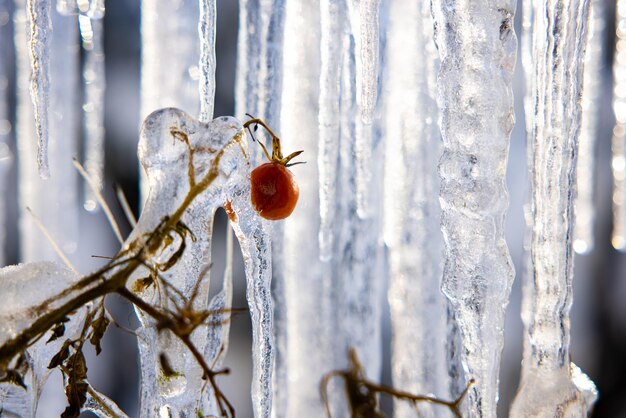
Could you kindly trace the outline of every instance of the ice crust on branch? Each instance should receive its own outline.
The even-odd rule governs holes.
[[[517,40],[512,26],[516,1],[499,0],[458,2],[453,8],[444,0],[432,0],[435,29],[435,38],[441,61],[438,83],[438,100],[444,148],[439,167],[441,181],[440,198],[446,262],[443,275],[442,290],[452,303],[464,346],[461,355],[466,379],[474,378],[477,384],[469,391],[469,417],[495,417],[498,394],[499,365],[503,341],[504,316],[514,275],[512,263],[504,237],[504,219],[508,204],[508,194],[505,183],[505,173],[509,147],[509,137],[514,124],[512,77],[516,59]]]
[[[188,298],[197,281],[202,280],[194,301],[196,309],[206,309],[210,282],[210,252],[213,218],[216,208],[230,203],[238,219],[232,223],[243,252],[248,286],[247,293],[253,328],[253,371],[252,394],[255,416],[269,418],[271,407],[271,380],[274,354],[272,330],[272,303],[270,293],[271,269],[269,239],[264,225],[251,207],[249,196],[249,163],[245,149],[241,124],[235,118],[221,117],[207,124],[199,122],[178,109],[164,109],[151,114],[143,124],[139,148],[140,160],[145,171],[150,189],[145,208],[129,241],[140,238],[142,234],[153,230],[165,216],[172,213],[187,199],[192,184],[206,176],[218,151],[223,149],[218,175],[205,191],[195,197],[180,219],[194,235],[196,240],[186,240],[186,249],[177,263],[161,275]],[[141,415],[148,417],[167,412],[176,417],[199,408],[203,414],[216,413],[214,401],[201,391],[203,387],[202,372],[181,343],[174,336],[158,332],[154,321],[139,310],[138,314],[143,326],[140,331],[139,345],[142,356],[142,378]],[[202,352],[220,355],[219,350],[208,350],[209,346],[220,347],[223,341],[207,341],[208,336],[220,340],[227,334],[201,328],[192,335],[192,341]],[[160,353],[167,353],[172,368],[181,374],[164,379],[159,360]],[[188,135],[189,147],[195,150],[193,164],[188,166],[189,154],[186,143],[172,137],[172,128]],[[142,297],[155,303],[160,302],[155,288],[149,288]],[[148,272],[137,270],[133,277],[140,278]],[[228,323],[220,325],[212,323],[209,317],[209,327],[227,327]],[[172,250],[166,248],[163,255],[167,259]],[[214,300],[208,305],[215,306],[224,302]],[[214,359],[206,358],[207,363],[211,365]]]

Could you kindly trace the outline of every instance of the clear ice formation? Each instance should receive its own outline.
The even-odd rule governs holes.
[[[9,84],[8,73],[10,60],[9,57],[10,42],[2,42],[0,45],[0,266],[5,265],[4,256],[4,246],[6,233],[4,229],[6,212],[5,203],[5,196],[8,179],[7,173],[13,162],[13,156],[9,146],[9,140],[12,134],[12,127],[9,118],[9,97],[8,88]],[[10,39],[11,35],[7,23],[9,22],[10,0],[0,0],[0,38],[6,39]]]
[[[354,57],[356,68],[356,103],[359,109],[360,117],[356,124],[356,141],[355,146],[356,172],[356,193],[357,215],[362,218],[367,218],[375,212],[372,208],[372,162],[374,134],[372,128],[377,99],[379,66],[379,10],[380,0],[348,0],[348,12],[350,28],[354,42]]]
[[[336,42],[336,35],[345,31],[347,23],[347,6],[345,1],[321,0],[320,5],[320,26],[321,30],[320,41],[320,67],[318,128],[319,132],[318,157],[317,162],[319,175],[319,213],[320,219],[319,234],[319,254],[322,261],[329,261],[332,257],[335,224],[334,219],[334,200],[336,199],[339,146],[341,121],[340,114],[340,105],[337,98],[341,96],[341,76],[345,42]]]
[[[53,110],[48,116],[48,135],[51,140],[49,151],[51,174],[49,179],[43,180],[38,176],[37,148],[31,139],[35,138],[35,118],[28,88],[31,73],[29,59],[31,52],[29,48],[28,14],[23,2],[15,3],[15,43],[17,67],[17,114],[16,133],[19,158],[18,175],[20,179],[19,188],[21,253],[22,261],[55,260],[57,256],[32,219],[24,210],[27,206],[38,216],[65,253],[70,254],[76,250],[78,237],[78,200],[76,187],[70,186],[77,184],[77,174],[71,160],[77,153],[77,141],[75,129],[79,108],[77,104],[78,56],[78,35],[74,17],[63,16],[57,13],[51,13],[55,31],[46,54],[50,56],[49,71],[54,82],[46,92]]]
[[[243,119],[246,113],[262,118],[274,129],[279,131],[282,76],[282,65],[285,0],[239,0],[240,19],[238,45],[236,87],[236,116]]]
[[[182,216],[182,221],[195,234],[196,241],[187,240],[186,249],[179,261],[170,269],[162,273],[166,279],[188,297],[197,281],[202,280],[194,305],[196,309],[206,309],[210,279],[210,249],[214,211],[230,202],[237,218],[232,225],[241,245],[246,269],[248,300],[253,327],[253,371],[252,394],[255,417],[270,418],[272,396],[271,384],[274,350],[272,331],[272,302],[270,294],[271,268],[269,237],[249,201],[249,162],[245,152],[242,125],[235,118],[223,117],[206,124],[199,122],[178,109],[164,109],[151,114],[143,124],[139,148],[140,160],[146,173],[150,190],[144,209],[136,227],[128,240],[135,240],[158,225],[164,216],[174,213],[188,195],[192,178],[197,181],[206,176],[217,151],[224,149],[219,165],[219,176],[204,192],[196,196]],[[162,416],[182,417],[189,412],[207,414],[216,413],[214,400],[202,391],[204,382],[201,378],[201,370],[179,341],[166,333],[158,333],[153,320],[137,309],[142,326],[138,338],[142,361],[141,417]],[[191,339],[202,352],[217,356],[215,348],[221,343],[207,339],[224,339],[228,332],[212,330],[205,333],[195,332]],[[182,141],[172,139],[172,128],[187,133],[191,147],[201,151],[194,153],[194,173],[188,170],[188,150]],[[181,375],[163,379],[158,354],[166,352],[171,365]],[[228,284],[209,304],[215,307],[227,302],[225,296],[231,291]],[[159,304],[159,296],[152,287],[139,296],[149,301]],[[163,250],[165,259],[179,246],[180,242],[174,242]],[[147,274],[138,270],[134,275],[137,279]],[[214,359],[206,358],[209,365]]]
[[[85,139],[84,146],[85,159],[84,164],[85,169],[96,186],[98,191],[103,190],[104,178],[104,104],[105,82],[105,59],[103,47],[103,19],[92,19],[82,13],[79,17],[79,27],[85,52],[83,72],[84,92],[85,98],[83,106],[84,117],[83,126]],[[90,211],[95,211],[98,207],[97,200],[89,184],[84,182],[84,193],[85,197],[83,206]]]
[[[56,297],[64,290],[76,282],[79,276],[66,267],[54,262],[44,261],[4,267],[0,269],[0,292],[3,296],[3,302],[0,307],[0,346],[32,324],[33,309],[44,309],[39,313],[45,313],[61,305],[68,298]],[[28,368],[23,378],[28,390],[10,383],[0,383],[0,404],[2,408],[0,415],[28,417],[34,417],[41,392],[51,371],[47,367],[51,359],[60,349],[64,339],[47,342],[51,334],[47,333],[27,350],[26,357]],[[66,326],[67,337],[76,337],[84,315],[84,309],[72,314]]]
[[[576,172],[576,161],[582,114],[579,100],[583,84],[583,63],[589,13],[589,2],[584,0],[568,2],[554,0],[543,3],[535,3],[531,9],[530,31],[525,35],[533,37],[524,44],[532,47],[533,70],[528,94],[533,105],[527,108],[527,118],[531,120],[529,135],[532,194],[531,211],[531,265],[523,286],[523,300],[522,317],[526,331],[520,388],[511,409],[510,417],[582,417],[587,415],[597,395],[593,383],[570,362],[569,345],[569,312],[572,302],[573,254],[573,201]],[[546,37],[546,33],[555,35]]]
[[[516,60],[517,39],[512,27],[516,2],[512,0],[496,0],[457,3],[451,8],[446,1],[432,0],[435,38],[441,62],[438,80],[438,101],[444,149],[439,165],[441,182],[440,199],[445,250],[445,260],[442,289],[452,305],[460,331],[463,347],[461,355],[466,379],[475,379],[476,383],[469,393],[469,417],[495,417],[498,394],[498,377],[503,338],[504,316],[514,275],[512,263],[504,237],[504,219],[508,204],[508,194],[505,183],[505,173],[509,147],[509,139],[514,123],[512,76]]]
[[[612,244],[617,250],[626,251],[626,0],[617,0],[616,5],[616,41],[613,65],[613,107],[616,123],[613,129],[612,146],[613,200],[613,221]]]
[[[593,250],[594,244],[595,203],[594,196],[595,169],[598,120],[600,107],[598,105],[600,98],[604,71],[603,59],[606,28],[605,15],[606,5],[604,0],[595,0],[591,7],[589,26],[584,64],[583,87],[581,101],[582,113],[581,132],[579,142],[579,150],[577,164],[575,212],[574,240],[573,247],[577,253],[586,254]]]
[[[141,106],[140,114],[143,118],[156,109],[168,107],[177,107],[193,115],[198,115],[200,110],[199,84],[201,79],[200,60],[200,38],[198,32],[198,25],[191,22],[199,22],[199,0],[141,0]],[[148,190],[147,180],[142,174],[140,187],[142,203],[147,196]],[[162,65],[165,59],[168,65]]]
[[[440,293],[443,241],[439,226],[440,208],[438,199],[439,183],[436,164],[441,155],[441,135],[437,124],[438,116],[436,81],[439,65],[437,52],[433,39],[433,25],[429,2],[415,2],[395,1],[390,4],[386,28],[386,65],[383,77],[385,156],[384,191],[384,238],[388,248],[389,278],[389,300],[392,328],[392,374],[393,386],[412,393],[433,393],[446,398],[447,389],[445,297]],[[396,400],[394,404],[394,418],[415,417],[415,409],[406,401]],[[420,416],[434,417],[438,411],[427,405],[420,405]]]
[[[215,71],[216,67],[215,48],[216,24],[216,0],[202,0],[199,2],[200,12],[199,24],[200,46],[200,58],[199,62],[200,72],[200,121],[207,122],[211,120],[213,116],[213,107],[215,95]]]
[[[37,140],[37,161],[39,175],[46,180],[50,175],[50,170],[48,158],[50,93],[50,67],[52,35],[51,0],[27,0],[26,5],[30,35],[28,42],[30,62],[32,73],[29,84],[35,119],[35,132]]]

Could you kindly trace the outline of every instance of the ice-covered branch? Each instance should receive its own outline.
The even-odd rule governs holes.
[[[503,344],[503,321],[514,273],[504,236],[504,216],[509,201],[504,178],[509,146],[509,137],[514,124],[512,85],[512,75],[516,59],[517,40],[513,30],[514,0],[502,0],[457,2],[451,8],[446,1],[432,0],[435,29],[435,37],[441,61],[438,83],[438,101],[441,112],[440,121],[445,150],[438,166],[441,179],[440,201],[442,208],[442,225],[446,255],[442,288],[454,307],[463,343],[462,359],[467,379],[474,378],[477,385],[470,390],[469,417],[495,417],[498,394],[498,377],[500,357]]]
[[[532,225],[531,248],[531,265],[524,286],[525,301],[522,316],[527,334],[520,388],[511,410],[511,417],[549,417],[586,416],[594,399],[593,386],[583,374],[578,372],[575,377],[570,365],[569,344],[569,312],[572,302],[573,250],[574,216],[573,211],[576,164],[581,123],[581,109],[579,100],[583,83],[583,61],[586,42],[589,2],[585,0],[567,2],[554,0],[544,3],[534,3],[532,10],[531,32],[524,33],[531,36],[533,70],[529,92],[532,106],[526,107],[530,130],[529,134],[532,199],[531,205]]]

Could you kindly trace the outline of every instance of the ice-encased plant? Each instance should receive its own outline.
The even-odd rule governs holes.
[[[111,318],[104,308],[104,297],[115,293],[135,304],[142,326],[136,331],[142,356],[142,416],[186,416],[190,411],[199,416],[210,414],[228,417],[234,416],[234,409],[219,388],[215,377],[227,371],[216,369],[226,351],[232,287],[227,276],[222,291],[209,301],[211,228],[215,211],[220,207],[228,207],[233,227],[242,247],[248,281],[248,296],[256,356],[253,390],[258,405],[257,416],[269,416],[271,397],[269,393],[273,353],[271,329],[272,304],[269,292],[271,265],[268,258],[269,244],[263,225],[250,206],[248,176],[250,164],[247,156],[244,130],[235,118],[221,117],[205,125],[177,109],[164,109],[151,114],[143,124],[138,154],[150,181],[150,194],[137,225],[118,253],[103,268],[83,278],[53,263],[26,264],[3,269],[2,294],[14,301],[2,309],[0,367],[4,381],[0,389],[0,400],[7,414],[13,404],[32,414],[36,409],[38,390],[44,383],[48,368],[59,367],[64,375],[69,406],[63,416],[78,416],[81,410],[92,410],[102,416],[110,416],[115,407],[88,384],[82,348],[87,341],[99,349],[99,342]],[[46,289],[35,298],[23,297],[28,288]],[[31,390],[28,403],[23,402],[27,382],[37,383]],[[24,282],[18,286],[15,278],[19,275]],[[204,390],[208,382],[212,390]]]

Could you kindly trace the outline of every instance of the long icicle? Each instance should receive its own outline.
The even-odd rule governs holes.
[[[605,18],[605,0],[594,0],[591,7],[591,13],[584,65],[583,87],[581,100],[582,114],[581,131],[577,167],[576,186],[577,194],[575,205],[574,249],[577,253],[584,254],[589,253],[594,247],[594,232],[595,214],[594,185],[597,178],[595,174],[597,133],[599,110],[598,101],[600,100],[604,68],[603,64],[606,27]]]
[[[557,417],[586,416],[595,398],[593,383],[570,362],[569,345],[569,312],[572,302],[573,254],[573,204],[578,146],[582,114],[579,99],[583,83],[583,64],[590,1],[584,0],[570,1],[552,0],[532,4],[532,31],[524,33],[533,37],[524,43],[532,45],[533,70],[531,84],[528,93],[533,105],[526,108],[530,129],[529,133],[532,200],[531,205],[531,261],[523,288],[524,298],[522,316],[526,331],[521,383],[510,413],[511,418],[534,416],[552,416]]]
[[[616,123],[613,129],[612,146],[613,200],[613,221],[612,244],[617,250],[626,251],[626,28],[626,0],[618,0],[616,4],[616,42],[613,66],[613,107]]]
[[[469,391],[469,416],[490,418],[496,416],[500,359],[503,342],[504,315],[514,275],[513,268],[504,236],[504,219],[509,200],[504,177],[508,155],[510,134],[514,124],[512,77],[516,59],[517,40],[512,27],[516,1],[512,0],[495,0],[457,3],[451,9],[446,1],[432,0],[432,7],[435,24],[435,36],[441,60],[441,67],[438,80],[440,121],[445,150],[439,164],[441,183],[442,228],[445,239],[445,262],[442,289],[453,306],[463,342],[462,361],[467,379],[474,378],[477,384]]]
[[[389,301],[392,329],[392,377],[394,387],[413,393],[434,393],[447,398],[445,383],[446,369],[445,345],[446,337],[445,309],[446,301],[440,291],[443,240],[439,226],[440,210],[438,197],[439,183],[437,163],[441,155],[441,136],[437,123],[436,80],[439,62],[433,38],[433,23],[428,2],[408,2],[400,0],[391,2],[386,35],[387,43],[382,96],[385,112],[384,234],[389,253]],[[397,400],[394,404],[394,416],[398,418],[415,417],[415,409],[405,400]],[[420,416],[433,417],[435,412],[430,405],[420,406]]]
[[[83,80],[85,88],[85,97],[83,106],[84,118],[83,127],[84,137],[84,167],[96,186],[98,191],[102,191],[104,182],[104,154],[105,150],[104,143],[104,104],[105,82],[105,66],[103,44],[103,19],[91,19],[87,14],[79,14],[79,24],[85,57],[83,72]],[[97,201],[88,183],[84,183],[84,208],[92,212],[98,208]]]
[[[35,130],[38,145],[37,156],[39,175],[46,180],[50,175],[50,170],[48,156],[49,127],[50,91],[50,56],[52,37],[51,0],[27,0],[27,9],[29,20],[30,33],[29,46],[30,63],[32,71],[30,86],[31,98],[34,106]]]
[[[200,61],[199,65],[200,69],[200,121],[207,123],[213,118],[215,93],[215,74],[216,66],[215,47],[216,25],[216,4],[215,0],[200,0],[200,7],[199,29],[200,41]]]
[[[8,92],[9,80],[9,42],[2,42],[0,45],[0,266],[5,266],[5,240],[6,234],[5,225],[7,225],[5,217],[7,212],[6,203],[8,200],[5,196],[8,184],[9,177],[7,174],[14,160],[9,144],[13,129],[9,117],[9,96]],[[10,33],[9,18],[11,10],[11,0],[0,0],[0,38],[6,39],[10,39],[11,35]]]

